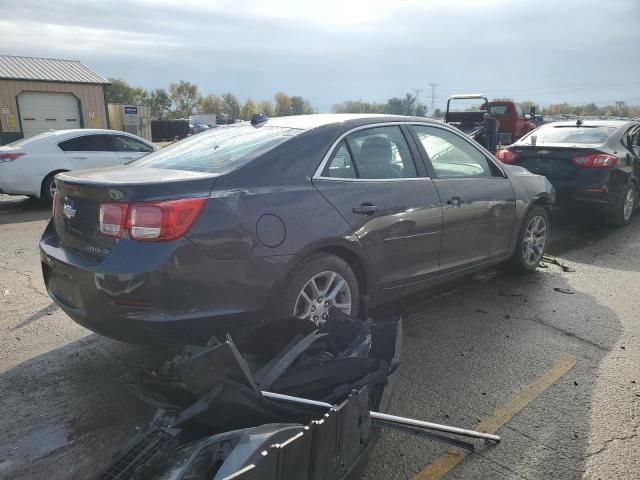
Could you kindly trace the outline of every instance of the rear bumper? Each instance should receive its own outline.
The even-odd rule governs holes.
[[[611,191],[606,184],[599,184],[591,186],[578,186],[574,184],[565,184],[557,181],[553,183],[556,190],[557,202],[560,204],[569,202],[589,205],[593,208],[604,213],[608,213],[615,209],[619,203],[620,199],[626,192]]]
[[[136,242],[122,238],[109,256],[99,262],[76,255],[60,247],[50,224],[39,243],[43,276],[48,293],[55,303],[76,322],[93,331],[109,337],[133,343],[204,342],[212,335],[221,335],[239,330],[251,322],[261,319],[270,308],[269,301],[287,272],[292,256],[266,257],[224,261],[212,259],[184,238],[169,242]]]
[[[43,179],[33,175],[27,176],[20,173],[14,166],[6,164],[0,164],[0,193],[3,193],[11,195],[27,195],[40,196],[40,186]]]

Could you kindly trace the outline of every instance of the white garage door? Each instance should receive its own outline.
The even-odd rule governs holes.
[[[18,96],[18,103],[23,132],[25,138],[53,129],[55,130],[75,128],[80,128],[80,116],[77,98],[71,94],[64,93],[34,92],[22,93]]]

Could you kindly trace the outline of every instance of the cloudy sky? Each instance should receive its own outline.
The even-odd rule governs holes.
[[[430,105],[430,82],[436,83],[436,106],[442,106],[448,95],[456,93],[484,93],[491,97],[508,97],[548,104],[562,101],[608,103],[621,100],[640,105],[640,0],[318,0],[313,2],[302,0],[174,0],[167,2],[144,0],[80,1],[0,0],[0,54],[79,59],[105,77],[116,77],[147,88],[166,87],[170,82],[182,79],[197,83],[202,93],[221,93],[229,91],[241,98],[265,99],[280,90],[308,98],[319,111],[330,111],[331,105],[350,98],[381,102],[392,96],[400,96],[414,88],[424,88],[420,99]]]

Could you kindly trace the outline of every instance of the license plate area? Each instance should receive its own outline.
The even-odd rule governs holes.
[[[55,262],[54,265],[49,264],[45,264],[48,271],[45,276],[48,289],[55,298],[62,303],[67,306],[74,309],[84,309],[79,292],[78,284],[79,278],[74,278],[76,274],[73,269],[59,262]]]

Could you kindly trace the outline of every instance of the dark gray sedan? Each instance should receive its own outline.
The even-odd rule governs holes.
[[[160,338],[203,339],[203,334],[236,330],[265,316],[292,314],[322,323],[332,305],[356,317],[359,312],[415,291],[502,262],[521,272],[533,271],[540,262],[550,233],[546,210],[554,201],[554,190],[545,177],[533,174],[520,167],[500,164],[482,147],[443,123],[420,118],[372,115],[312,115],[269,119],[259,116],[252,122],[214,129],[177,143],[124,167],[58,174],[54,214],[40,242],[44,279],[50,296],[74,320],[92,330],[119,339],[136,342]]]

